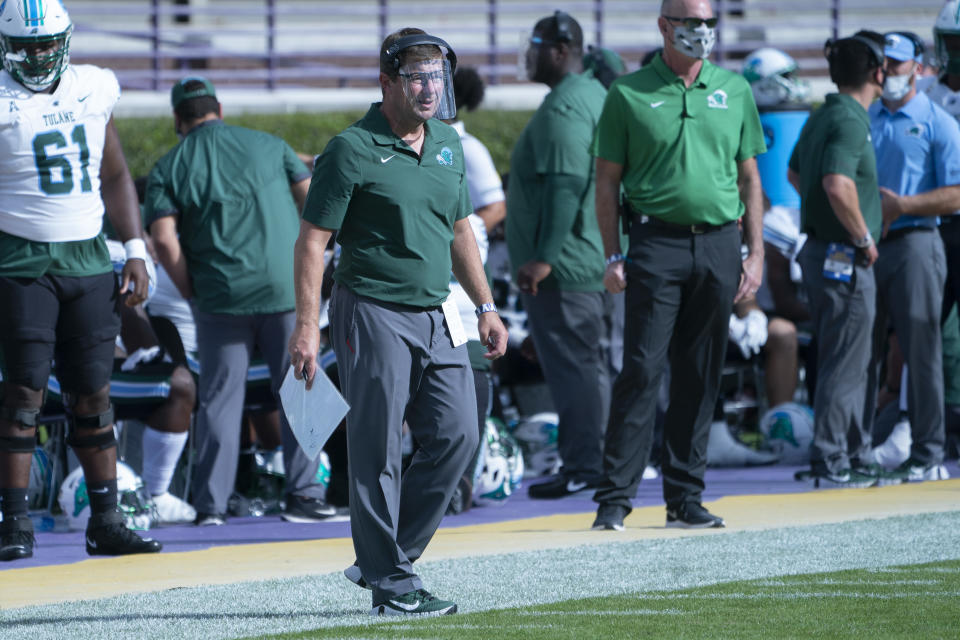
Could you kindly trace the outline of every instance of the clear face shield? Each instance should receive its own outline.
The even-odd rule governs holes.
[[[555,41],[545,39],[536,32],[532,35],[527,32],[520,33],[520,41],[518,49],[517,72],[517,80],[523,82],[536,82],[541,52],[544,47],[550,47]]]
[[[453,120],[456,116],[456,105],[453,86],[451,65],[445,57],[408,63],[399,69],[398,74],[406,103],[417,116],[424,121],[432,117],[442,120]]]

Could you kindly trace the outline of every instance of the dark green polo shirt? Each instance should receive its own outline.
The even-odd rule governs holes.
[[[425,136],[420,157],[393,132],[380,110],[380,103],[374,103],[365,116],[332,139],[317,160],[303,216],[305,220],[322,228],[339,231],[338,240],[343,250],[334,275],[335,281],[360,295],[383,301],[419,307],[431,307],[441,304],[448,296],[451,267],[451,249],[454,223],[472,213],[459,134],[451,127],[433,118],[425,124]]]
[[[616,80],[610,88],[597,129],[593,151],[596,156],[624,166],[622,183],[627,201],[635,211],[678,224],[710,223],[719,224],[738,219],[744,210],[737,185],[739,163],[766,151],[762,129],[750,87],[743,77],[704,61],[698,77],[689,88],[669,69],[658,54],[650,65]]]
[[[242,314],[286,312],[294,309],[293,250],[299,231],[298,211],[290,189],[291,184],[309,178],[309,170],[284,140],[265,133],[228,125],[218,119],[197,126],[175,147],[158,161],[149,174],[145,203],[145,217],[148,224],[163,216],[176,216],[180,242],[186,258],[198,308],[207,313]]]
[[[850,235],[837,218],[822,185],[823,177],[828,174],[842,174],[852,179],[856,185],[860,208],[865,222],[875,241],[879,240],[882,227],[882,217],[874,149],[870,134],[870,123],[867,111],[853,98],[844,94],[829,94],[821,107],[811,114],[800,134],[788,166],[799,175],[801,204],[801,230],[822,242],[851,242]]]
[[[595,188],[594,163],[590,149],[606,93],[603,85],[592,76],[570,73],[558,83],[546,97],[519,137],[511,155],[511,177],[507,197],[506,235],[514,281],[520,266],[533,259],[552,265],[552,272],[539,286],[543,288],[576,291],[603,291],[604,253],[595,211]]]

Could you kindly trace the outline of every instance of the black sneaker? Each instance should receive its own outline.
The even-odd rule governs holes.
[[[158,541],[148,538],[142,538],[136,533],[127,528],[124,516],[118,511],[110,511],[104,513],[92,514],[87,525],[85,538],[86,542],[86,549],[89,555],[105,555],[109,556],[159,552],[162,548],[162,544]]]
[[[194,522],[195,525],[200,526],[221,526],[225,524],[227,518],[226,514],[198,512]]]
[[[602,503],[598,508],[596,518],[592,526],[592,530],[604,530],[623,531],[625,527],[623,522],[625,517],[629,514],[631,510],[621,505],[606,503]]]
[[[387,616],[436,616],[453,614],[457,612],[457,606],[454,602],[439,599],[422,588],[402,595],[392,597],[381,603],[374,605],[370,612],[374,617]]]
[[[530,486],[528,494],[531,499],[553,499],[567,497],[586,490],[596,488],[596,483],[580,480],[570,478],[561,474],[559,474],[546,481]]]
[[[726,526],[723,519],[710,513],[701,504],[694,502],[686,502],[676,507],[667,507],[666,527],[671,528],[721,528]]]
[[[286,507],[281,515],[282,519],[288,522],[299,523],[312,523],[325,520],[337,514],[336,508],[319,499],[293,495],[286,496]]]
[[[866,488],[876,486],[879,482],[880,478],[876,475],[870,475],[854,469],[846,469],[835,472],[822,469],[817,469],[810,472],[806,477],[808,481],[812,482],[815,488]]]
[[[33,547],[35,543],[33,524],[28,516],[17,516],[9,519],[4,519],[0,524],[0,561],[8,561],[33,557]]]

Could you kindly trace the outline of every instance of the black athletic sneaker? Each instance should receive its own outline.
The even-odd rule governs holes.
[[[226,514],[198,512],[194,521],[195,526],[221,526],[225,524],[227,519]]]
[[[28,516],[18,516],[0,521],[0,561],[6,561],[29,558],[33,556],[33,547],[35,543],[33,524]]]
[[[592,526],[592,530],[604,530],[623,531],[625,527],[623,522],[625,517],[630,513],[630,509],[617,504],[603,503],[599,505],[596,518]]]
[[[162,548],[162,544],[158,541],[148,538],[142,538],[133,531],[127,528],[124,516],[118,511],[110,511],[105,513],[91,515],[86,531],[86,549],[89,555],[105,555],[109,556],[159,552]]]
[[[370,613],[374,616],[436,616],[453,614],[457,612],[457,606],[454,602],[439,599],[422,588],[399,596],[395,596],[381,603],[374,605]]]
[[[311,523],[323,521],[337,514],[336,508],[319,499],[293,495],[286,496],[286,507],[281,516],[283,520],[295,523]]]
[[[686,502],[676,507],[667,507],[666,527],[671,528],[721,528],[726,526],[723,519],[710,513],[701,504],[693,502]]]
[[[595,483],[583,480],[577,480],[561,474],[557,474],[548,480],[534,485],[531,485],[528,492],[529,497],[533,499],[553,499],[567,497],[586,490],[597,488]]]

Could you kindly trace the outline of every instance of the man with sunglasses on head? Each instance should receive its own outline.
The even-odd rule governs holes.
[[[911,456],[893,472],[880,474],[882,483],[940,479],[945,440],[943,367],[940,323],[942,299],[947,269],[943,244],[937,230],[938,216],[949,215],[960,208],[960,124],[923,93],[917,91],[916,80],[922,71],[923,41],[911,32],[892,32],[885,35],[886,76],[880,101],[874,102],[869,109],[872,141],[875,149],[884,228],[879,244],[879,255],[874,267],[878,297],[872,365],[869,370],[864,430],[870,434],[877,401],[877,378],[887,336],[888,317],[904,355],[907,368],[907,408],[912,436]]]
[[[558,416],[559,452],[564,465],[560,473],[529,488],[530,498],[561,498],[595,487],[601,475],[603,430],[609,399],[607,367],[602,357],[601,337],[604,327],[603,250],[594,207],[594,172],[590,148],[606,92],[602,84],[591,75],[582,73],[582,29],[570,15],[560,11],[536,22],[526,57],[527,77],[552,88],[521,134],[511,154],[512,179],[507,201],[506,238],[514,276],[530,321],[531,337]]]
[[[381,46],[379,79],[384,101],[372,105],[364,117],[334,138],[317,159],[294,254],[297,324],[289,345],[294,372],[310,386],[317,368],[319,299],[327,242],[335,230],[342,249],[330,306],[330,337],[336,356],[342,391],[350,407],[347,417],[351,529],[358,562],[343,572],[352,583],[372,590],[372,616],[436,615],[456,613],[457,605],[429,594],[412,567],[434,534],[460,478],[479,445],[474,381],[466,346],[467,339],[454,301],[447,301],[451,271],[476,306],[479,336],[489,360],[504,355],[508,336],[493,303],[468,215],[473,213],[459,133],[441,120],[454,119],[456,111],[451,79],[457,59],[449,44],[418,29],[406,28],[388,35]],[[402,431],[405,421],[418,445],[408,468],[401,475]]]
[[[668,527],[699,528],[724,526],[724,521],[701,505],[708,435],[718,393],[733,301],[755,294],[762,278],[762,191],[755,157],[765,151],[764,137],[750,87],[743,77],[713,65],[707,59],[716,41],[714,11],[707,0],[665,0],[657,23],[665,46],[650,64],[613,82],[605,102],[593,147],[597,169],[596,208],[606,254],[605,285],[610,292],[626,291],[623,368],[614,385],[604,453],[605,478],[593,499],[599,503],[594,529],[622,530],[651,449],[658,388],[668,362],[671,372],[670,402],[664,425],[662,472]],[[622,185],[630,230],[629,255],[620,255],[618,210]],[[749,254],[741,261],[740,217]]]
[[[871,335],[876,309],[876,285],[873,266],[877,259],[881,227],[881,209],[874,153],[867,110],[884,89],[884,36],[871,31],[861,31],[853,36],[826,43],[825,50],[831,78],[840,91],[826,96],[825,104],[814,112],[804,126],[789,162],[788,178],[801,196],[801,229],[809,237],[799,255],[817,342],[817,382],[814,400],[814,439],[811,455],[811,471],[797,477],[810,477],[816,486],[863,487],[875,485],[878,477],[863,466],[872,442],[863,418],[871,350]]]

